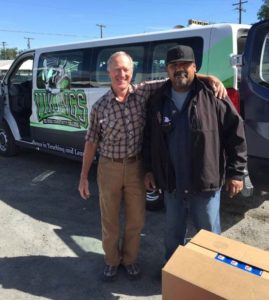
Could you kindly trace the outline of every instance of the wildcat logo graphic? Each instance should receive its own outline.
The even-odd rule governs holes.
[[[57,94],[65,90],[66,89],[70,89],[71,80],[67,70],[68,69],[65,69],[67,64],[67,60],[64,60],[61,64],[60,59],[56,59],[56,61],[53,60],[49,62],[45,58],[43,62],[42,80],[45,86],[45,88],[47,92],[53,94]]]

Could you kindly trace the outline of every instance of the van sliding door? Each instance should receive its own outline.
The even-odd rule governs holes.
[[[242,73],[240,91],[241,100],[244,107],[244,116],[246,127],[246,132],[248,147],[248,155],[260,158],[269,158],[269,20],[258,23],[252,26],[248,34],[243,59]]]

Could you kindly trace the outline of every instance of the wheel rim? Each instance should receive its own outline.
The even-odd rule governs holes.
[[[153,192],[147,191],[146,200],[150,202],[153,202],[159,199],[160,197],[160,193],[157,191],[151,191]]]
[[[5,152],[7,151],[8,141],[7,136],[4,130],[0,130],[0,151]]]

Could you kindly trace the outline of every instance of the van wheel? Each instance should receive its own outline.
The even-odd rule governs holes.
[[[9,156],[13,156],[18,153],[18,149],[15,143],[15,140],[8,126],[4,121],[0,127],[0,155],[8,157]]]
[[[164,196],[162,191],[160,190],[156,191],[147,191],[146,198],[146,209],[150,211],[156,211],[160,210],[164,208]]]

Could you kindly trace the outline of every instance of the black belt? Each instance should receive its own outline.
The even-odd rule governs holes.
[[[136,161],[141,160],[142,156],[141,154],[137,154],[137,155],[125,158],[111,158],[103,156],[101,157],[103,158],[110,161],[120,163],[131,163]]]

